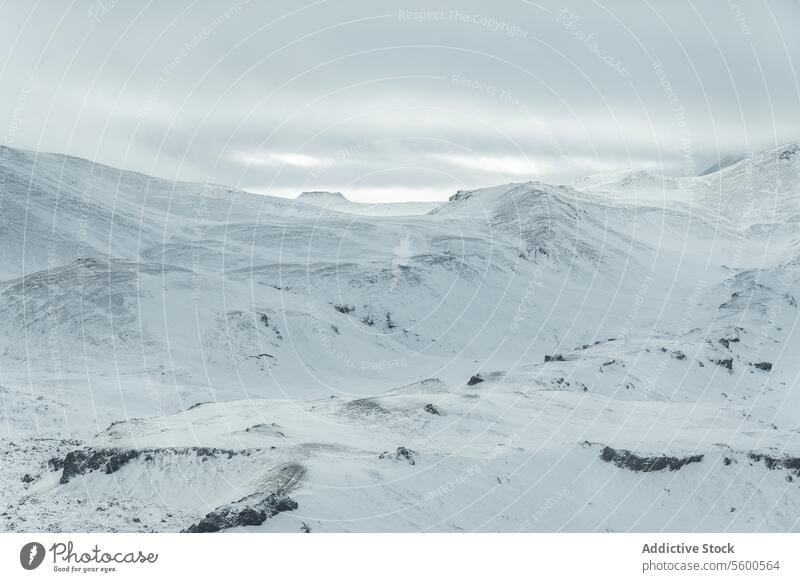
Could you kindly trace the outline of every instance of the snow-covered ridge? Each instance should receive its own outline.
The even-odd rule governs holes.
[[[297,199],[306,202],[311,202],[315,201],[320,202],[349,202],[341,192],[315,191],[307,191],[300,194]]]
[[[739,228],[778,228],[796,223],[800,218],[800,144],[788,143],[775,148],[746,155],[736,161],[732,158],[718,168],[712,168],[698,176],[672,177],[658,172],[639,170],[607,173],[587,177],[579,185],[581,190],[601,195],[615,201],[632,202],[648,205],[665,205],[711,213]]]

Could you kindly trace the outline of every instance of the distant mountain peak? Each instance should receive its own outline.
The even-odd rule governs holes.
[[[530,181],[526,182],[514,182],[495,186],[466,190],[459,190],[453,195],[449,197],[448,201],[451,202],[466,200],[471,198],[476,195],[483,196],[492,196],[517,193],[521,191],[534,190],[538,186],[549,186],[536,181]]]
[[[320,201],[325,200],[345,202],[349,201],[341,192],[319,191],[307,191],[301,193],[297,198],[298,200],[305,201]]]
[[[456,193],[448,198],[448,201],[452,202],[469,198],[475,191],[473,190],[458,190]]]

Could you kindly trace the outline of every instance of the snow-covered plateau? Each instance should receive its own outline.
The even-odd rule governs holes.
[[[797,531],[800,518],[800,337],[797,299],[800,294],[800,145],[789,145],[751,155],[698,177],[667,177],[639,170],[590,177],[572,187],[530,182],[459,192],[444,204],[357,204],[336,193],[312,192],[293,200],[252,194],[211,184],[176,183],[58,155],[0,149],[0,531],[388,531]]]

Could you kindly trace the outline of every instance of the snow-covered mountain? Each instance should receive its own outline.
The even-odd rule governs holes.
[[[800,147],[789,145],[754,155],[706,176],[663,180],[647,172],[588,180],[580,189],[530,182],[460,192],[426,214],[386,209],[381,217],[345,209],[355,204],[331,194],[304,194],[297,200],[258,196],[210,184],[174,183],[55,155],[1,148],[0,417],[1,486],[8,496],[0,530],[220,531],[579,531],[796,530],[800,498],[798,350]]]
[[[675,206],[685,209],[692,208],[699,212],[710,212],[716,220],[730,221],[728,226],[735,229],[774,228],[796,223],[800,218],[800,144],[791,143],[769,150],[749,154],[736,162],[725,165],[720,170],[703,172],[701,176],[672,177],[656,172],[641,170],[602,174],[587,177],[580,184],[581,190],[620,201],[658,205]]]

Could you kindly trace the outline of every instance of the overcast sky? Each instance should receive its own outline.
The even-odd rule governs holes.
[[[645,167],[677,175],[701,172],[719,156],[757,150],[800,139],[800,1],[531,2],[526,0],[394,2],[368,1],[149,2],[125,0],[68,1],[7,0],[0,5],[0,142],[13,147],[65,153],[162,177],[202,181],[208,179],[253,191],[291,197],[306,189],[332,189],[359,201],[442,200],[458,189],[534,179],[568,184],[590,173]]]

